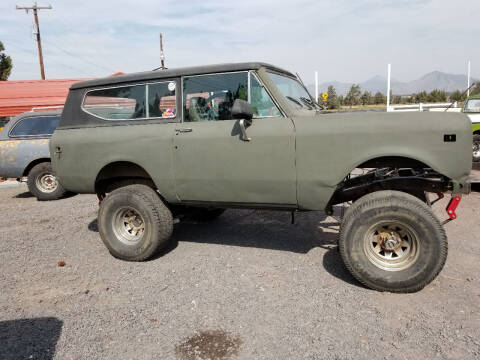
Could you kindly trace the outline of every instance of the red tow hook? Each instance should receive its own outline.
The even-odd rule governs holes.
[[[447,215],[449,216],[449,219],[446,220],[442,223],[444,224],[448,223],[448,222],[456,219],[458,217],[457,216],[455,212],[461,200],[461,196],[459,195],[453,195],[451,199],[446,208]]]

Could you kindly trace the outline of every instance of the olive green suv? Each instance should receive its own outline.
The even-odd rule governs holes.
[[[440,219],[433,214],[426,192],[439,194],[450,193],[452,197],[444,216],[448,221],[456,217],[455,211],[462,194],[469,191],[472,137],[470,120],[462,113],[325,113],[294,74],[278,67],[262,63],[240,63],[151,71],[76,83],[71,87],[59,125],[50,143],[53,165],[58,179],[66,190],[78,193],[96,193],[101,201],[98,217],[99,234],[113,256],[130,261],[145,261],[168,244],[175,222],[190,217],[203,221],[213,220],[229,208],[269,209],[294,212],[320,210],[332,215],[334,205],[350,204],[341,222],[339,248],[345,265],[360,282],[377,290],[399,292],[417,291],[434,279],[444,265],[447,254],[447,238]]]

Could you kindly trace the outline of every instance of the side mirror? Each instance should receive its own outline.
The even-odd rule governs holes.
[[[232,117],[235,119],[239,119],[239,124],[242,134],[242,141],[249,141],[252,139],[247,136],[246,128],[252,124],[253,110],[252,106],[248,102],[241,99],[236,99],[233,105],[232,110]]]
[[[240,99],[236,99],[234,102],[232,109],[232,115],[233,119],[244,119],[250,125],[253,117],[253,109],[251,105],[247,101]]]

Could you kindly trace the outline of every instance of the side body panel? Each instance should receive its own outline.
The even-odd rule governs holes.
[[[296,208],[295,132],[292,121],[286,117],[255,118],[246,131],[251,140],[243,141],[238,120],[177,123],[177,129],[187,128],[189,132],[178,132],[174,137],[174,160],[176,187],[177,194],[182,201],[207,201],[230,204],[248,204],[282,205]]]
[[[471,123],[464,114],[452,113],[401,113],[363,112],[355,113],[320,114],[314,117],[294,117],[297,137],[296,144],[298,188],[298,202],[300,208],[314,210],[324,209],[336,188],[345,176],[365,161],[386,156],[399,156],[418,160],[456,182],[464,183],[469,176],[471,165],[471,154],[472,140]],[[444,142],[444,134],[456,134],[456,142]]]
[[[54,169],[61,184],[70,191],[81,193],[95,193],[95,181],[102,168],[109,164],[119,161],[126,162],[131,162],[143,168],[152,178],[162,195],[169,201],[176,201],[173,179],[172,154],[172,137],[175,123],[165,123],[163,124],[149,124],[106,126],[94,128],[57,129],[52,137],[51,150]],[[61,147],[61,153],[55,153],[57,145]]]

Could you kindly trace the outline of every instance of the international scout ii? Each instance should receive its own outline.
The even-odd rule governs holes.
[[[26,176],[29,191],[39,200],[54,200],[63,196],[66,192],[57,181],[51,167],[48,143],[60,119],[61,111],[58,110],[54,111],[48,111],[28,112],[21,114],[10,120],[0,132],[0,178],[15,178],[19,180]]]
[[[60,182],[67,190],[79,193],[96,193],[100,200],[98,223],[100,236],[113,256],[130,261],[146,260],[167,244],[173,229],[174,220],[189,214],[200,220],[213,220],[228,208],[250,208],[301,211],[322,210],[331,215],[334,205],[352,202],[341,222],[339,249],[346,266],[359,281],[373,289],[396,292],[417,291],[433,280],[443,267],[447,256],[447,238],[441,222],[433,213],[426,193],[453,194],[444,217],[453,220],[462,194],[469,191],[468,179],[471,167],[472,136],[470,120],[462,113],[323,113],[296,76],[278,67],[261,63],[240,63],[153,71],[76,83],[71,87],[60,122],[50,144],[54,167]],[[366,169],[361,177],[352,174],[356,168]]]

